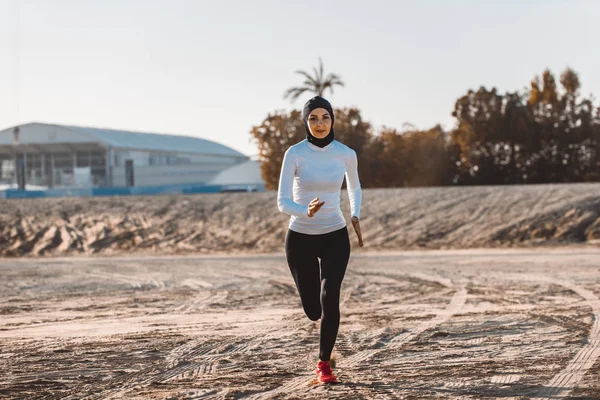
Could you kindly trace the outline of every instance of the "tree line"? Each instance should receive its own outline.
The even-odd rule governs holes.
[[[581,95],[579,76],[568,67],[557,80],[549,69],[533,79],[527,89],[500,94],[496,88],[471,90],[456,100],[452,114],[455,119],[455,127],[447,132],[438,125],[426,130],[383,128],[377,132],[356,107],[335,109],[335,138],[357,152],[362,187],[400,187],[578,182],[600,182],[600,107],[594,106],[594,98]],[[253,127],[250,133],[258,145],[262,176],[268,189],[277,189],[283,155],[290,146],[304,139],[306,135],[299,110],[277,111],[269,114],[261,124]]]

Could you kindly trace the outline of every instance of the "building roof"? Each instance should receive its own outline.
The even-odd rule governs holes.
[[[170,152],[205,153],[224,155],[233,155],[246,157],[245,155],[231,148],[221,144],[201,138],[179,135],[140,132],[73,126],[63,126],[66,128],[94,136],[99,140],[115,148],[123,148],[153,150]]]
[[[92,142],[115,148],[171,152],[213,154],[248,158],[244,154],[222,144],[196,137],[177,135],[153,133],[75,126],[38,123],[18,125],[21,131],[21,143],[26,144],[42,144],[63,142],[64,138],[71,137],[74,133],[80,135],[76,138],[76,142]],[[0,143],[7,145],[12,143],[12,134],[14,127],[0,131],[0,137],[7,136]],[[30,129],[41,130],[47,130],[48,134],[29,134]],[[66,143],[71,142],[66,138]],[[68,134],[69,130],[72,134]]]

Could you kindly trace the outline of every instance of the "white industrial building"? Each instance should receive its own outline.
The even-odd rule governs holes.
[[[187,184],[208,184],[229,168],[242,165],[248,167],[249,157],[224,145],[200,138],[182,136],[38,123],[30,123],[0,131],[0,184],[17,185],[22,178],[26,187],[59,188],[82,187],[116,187],[129,186],[142,187]],[[250,173],[251,180],[247,182],[248,168],[239,170],[241,177],[235,178],[235,172],[225,175],[227,183],[233,181],[237,184],[263,184],[262,179],[256,180],[256,173]],[[258,169],[258,165],[254,162],[253,168]]]

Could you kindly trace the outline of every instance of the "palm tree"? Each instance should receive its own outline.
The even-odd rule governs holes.
[[[313,67],[314,75],[313,77],[308,73],[304,71],[294,71],[299,74],[300,74],[306,78],[301,87],[293,87],[286,90],[283,95],[284,99],[289,98],[293,102],[305,92],[312,92],[320,96],[322,96],[326,89],[329,89],[333,95],[333,89],[335,85],[344,86],[344,84],[338,75],[329,73],[326,77],[324,76],[323,65],[321,58],[319,58],[319,69]]]

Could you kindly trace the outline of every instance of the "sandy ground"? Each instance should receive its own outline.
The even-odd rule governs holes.
[[[275,192],[252,193],[207,194],[188,196],[168,196],[0,200],[0,256],[33,256],[87,254],[198,254],[267,253],[280,251],[290,218],[277,210]],[[363,206],[361,210],[361,224],[366,248],[372,251],[378,250],[522,247],[580,244],[598,244],[600,240],[600,184],[566,184],[562,185],[540,185],[394,189],[363,189]],[[349,222],[349,209],[346,190],[340,198],[345,217]],[[356,249],[357,241],[353,236],[352,244]]]
[[[453,399],[529,398],[544,399],[600,399],[600,250],[584,246],[553,249],[440,250],[395,252],[354,251],[342,291],[342,323],[334,352],[339,385],[315,385],[313,372],[318,352],[318,325],[304,316],[283,255],[86,257],[0,259],[0,398],[41,399],[267,399],[358,398]]]

